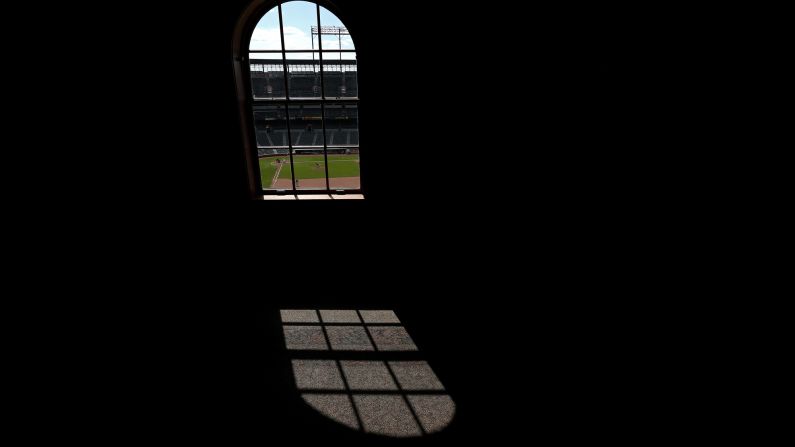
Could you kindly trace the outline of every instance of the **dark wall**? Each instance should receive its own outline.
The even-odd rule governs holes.
[[[146,132],[163,134],[162,146],[151,154],[153,164],[165,161],[166,196],[180,196],[186,191],[196,192],[203,207],[208,201],[245,210],[262,230],[287,221],[272,217],[289,215],[290,225],[300,225],[323,212],[328,222],[340,221],[384,235],[414,234],[421,239],[434,231],[446,234],[453,229],[498,237],[509,233],[527,235],[526,224],[589,233],[604,223],[609,231],[627,219],[646,219],[658,199],[658,177],[667,161],[660,151],[663,137],[656,127],[666,113],[658,103],[667,87],[665,81],[651,74],[652,62],[662,58],[654,37],[656,22],[650,11],[596,5],[541,5],[519,11],[518,7],[463,6],[456,2],[432,2],[413,8],[404,4],[387,10],[377,2],[335,1],[347,25],[353,30],[359,52],[364,182],[370,201],[346,206],[247,203],[244,181],[239,124],[235,103],[229,39],[245,2],[225,2],[224,6],[192,6],[164,23],[168,39],[161,42],[152,101],[157,128]],[[516,133],[531,136],[516,144]],[[405,64],[410,54],[412,67],[399,66],[396,61]],[[408,175],[412,163],[423,166]]]
[[[418,186],[431,193],[413,197],[410,202],[471,204],[472,196],[493,198],[493,192],[514,194],[529,187],[540,198],[576,200],[601,189],[618,201],[631,189],[618,185],[644,169],[638,145],[641,105],[655,96],[655,86],[644,84],[645,59],[653,57],[655,49],[644,38],[643,13],[590,6],[534,7],[520,13],[517,8],[462,7],[454,2],[434,2],[416,9],[402,5],[385,12],[383,5],[340,0],[336,3],[357,40],[359,54],[363,141],[369,146],[364,160],[368,190],[375,201],[392,207]],[[190,168],[180,175],[181,182],[220,200],[236,200],[246,195],[240,185],[240,140],[231,71],[230,36],[245,2],[231,1],[222,6],[193,6],[175,13],[170,7],[161,18],[167,38],[140,53],[148,61],[144,83],[119,82],[154,100],[148,113],[168,144],[178,144]],[[432,167],[407,180],[404,165],[395,159],[410,150]],[[421,143],[407,140],[399,127],[408,115],[414,128],[429,129]],[[516,147],[506,119],[535,137],[523,147]],[[480,183],[472,159],[489,159],[486,178]],[[405,62],[410,54],[413,67],[399,66],[395,61]],[[654,136],[645,135],[642,144],[654,144]],[[487,146],[471,134],[487,136]],[[154,155],[171,155],[174,150],[160,150]],[[473,85],[470,74],[477,74],[477,85]]]
[[[492,224],[533,207],[546,216],[563,211],[612,214],[657,200],[657,177],[668,160],[659,150],[664,136],[659,130],[671,120],[660,101],[670,88],[659,32],[665,11],[584,4],[517,6],[474,5],[465,7],[457,2],[435,1],[412,8],[404,3],[389,9],[375,2],[337,0],[335,4],[357,40],[360,73],[363,164],[369,203],[345,208],[339,217],[412,216],[445,225],[494,217],[483,223]],[[39,78],[32,79],[34,93],[47,92],[41,101],[59,112],[44,121],[48,145],[81,146],[50,166],[41,183],[68,184],[78,199],[112,204],[120,198],[129,204],[200,207],[227,206],[265,218],[286,205],[250,204],[247,199],[231,57],[231,35],[246,1],[207,5],[183,2],[110,10],[100,22],[57,21],[58,15],[80,16],[80,11],[51,12],[52,23],[37,27],[53,34],[41,43],[57,41],[64,51],[48,53]],[[292,215],[311,214],[323,204],[288,206]],[[424,167],[407,177],[406,152]],[[518,145],[512,131],[531,135]],[[398,66],[396,60],[404,64],[410,54],[412,67]],[[400,127],[410,121],[412,129]]]
[[[433,345],[439,322],[457,336],[436,341],[437,352],[446,352],[440,363],[484,422],[479,428],[462,432],[462,438],[517,432],[527,414],[500,412],[526,398],[537,399],[531,414],[549,424],[538,436],[560,429],[571,437],[616,435],[616,428],[600,412],[643,425],[630,414],[649,395],[630,392],[641,379],[626,372],[647,368],[638,352],[654,344],[638,334],[658,317],[647,309],[663,293],[643,259],[659,241],[648,240],[659,167],[660,135],[653,132],[661,86],[648,73],[656,51],[647,12],[588,5],[555,5],[491,8],[487,5],[464,7],[461,2],[426,2],[413,7],[403,3],[387,10],[382,2],[338,1],[340,15],[355,35],[359,58],[360,114],[363,166],[369,201],[355,204],[250,203],[246,200],[228,41],[244,1],[194,8],[195,18],[177,28],[195,34],[199,46],[187,51],[194,65],[187,82],[180,70],[183,60],[170,61],[169,78],[182,89],[191,114],[179,119],[202,136],[191,148],[190,169],[179,178],[204,187],[201,198],[213,198],[229,220],[219,233],[245,250],[238,283],[234,289],[229,321],[252,321],[244,310],[322,304],[392,306],[422,322],[414,328]],[[426,168],[406,176],[405,154]],[[461,73],[477,73],[478,85],[474,90],[469,77]],[[517,145],[514,132],[533,135]],[[574,421],[582,430],[569,431],[564,421]],[[420,136],[421,142],[403,139],[408,134]],[[479,363],[478,356],[495,363]]]
[[[103,11],[103,20],[91,20],[84,9],[47,7],[35,29],[43,34],[31,50],[57,46],[25,81],[30,84],[21,111],[49,110],[42,118],[30,112],[37,150],[18,151],[40,155],[41,161],[8,166],[34,166],[21,188],[60,199],[39,209],[48,214],[36,222],[63,222],[43,233],[68,233],[58,241],[96,240],[110,258],[129,252],[160,253],[146,260],[167,272],[174,265],[191,267],[183,274],[217,278],[221,288],[236,284],[256,303],[260,278],[274,266],[285,274],[297,267],[330,275],[347,264],[359,268],[369,280],[388,281],[397,291],[413,291],[417,282],[439,289],[469,290],[472,286],[508,288],[530,269],[545,281],[566,287],[594,281],[612,284],[616,272],[641,270],[637,258],[667,245],[684,222],[667,212],[687,158],[672,155],[669,131],[680,125],[668,98],[677,80],[670,49],[672,11],[622,5],[538,4],[523,8],[506,4],[441,1],[385,6],[383,2],[336,0],[337,9],[356,37],[360,67],[362,157],[368,200],[362,203],[264,203],[247,200],[231,55],[232,31],[247,1],[232,0],[219,3],[157,2]],[[421,143],[404,140],[401,124],[408,117]],[[371,288],[341,287],[368,296]],[[424,167],[406,175],[412,160]],[[413,65],[405,71],[395,61],[406,63],[410,54]]]
[[[335,0],[341,17],[353,32],[358,51],[362,156],[368,199],[361,203],[262,203],[247,199],[231,54],[232,31],[247,0],[152,2],[105,11],[103,20],[87,20],[89,11],[48,12],[60,50],[47,60],[59,69],[59,94],[27,101],[58,109],[59,115],[34,128],[50,141],[32,187],[65,199],[43,208],[60,255],[46,261],[82,270],[84,280],[68,279],[83,294],[107,298],[134,296],[103,322],[112,327],[122,318],[146,321],[154,358],[168,366],[153,398],[178,390],[173,402],[188,433],[201,439],[200,426],[222,417],[215,434],[223,440],[249,404],[224,393],[246,394],[258,379],[249,367],[259,353],[256,335],[271,331],[272,310],[282,306],[367,304],[400,308],[436,352],[444,352],[434,320],[461,336],[443,364],[466,400],[473,383],[500,384],[499,395],[480,385],[470,402],[489,422],[476,433],[486,438],[503,419],[495,412],[529,395],[545,404],[532,413],[561,427],[572,418],[598,430],[600,404],[614,389],[611,405],[627,404],[618,417],[628,417],[637,399],[623,387],[641,380],[626,376],[627,359],[650,346],[643,330],[658,322],[654,304],[667,288],[647,258],[667,242],[660,180],[669,164],[658,124],[670,115],[662,100],[670,87],[655,69],[666,64],[658,41],[659,11],[586,4],[536,4],[521,8],[514,3],[402,2]],[[406,153],[425,168],[406,176]],[[530,357],[542,371],[531,377],[523,368]],[[560,395],[580,405],[572,413],[555,397]],[[477,361],[472,352],[506,366],[501,369]],[[524,414],[511,413],[512,427],[520,428]],[[44,72],[31,89],[54,81]],[[402,139],[408,134],[422,137],[421,143]],[[231,406],[238,412],[219,414],[217,409]]]

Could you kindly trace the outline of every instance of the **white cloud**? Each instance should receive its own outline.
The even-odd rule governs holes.
[[[278,28],[266,28],[256,27],[253,33],[250,44],[250,49],[255,50],[277,50],[281,48],[280,39],[280,34]],[[290,26],[286,26],[284,30],[285,47],[288,49],[312,49],[312,39],[309,34],[295,27]],[[333,36],[323,36],[322,41],[324,50],[340,49],[340,38]],[[350,36],[342,36],[341,41],[342,45],[342,49],[354,49],[353,41]],[[355,53],[338,53],[330,55],[329,59],[350,59],[355,59]],[[312,57],[309,53],[295,57]],[[274,57],[281,57],[276,55],[271,55]],[[262,54],[257,57],[264,57]]]
[[[257,50],[276,50],[280,49],[280,35],[278,28],[268,28],[270,29],[256,27],[253,33],[250,44],[250,49]]]
[[[265,50],[280,49],[280,36],[278,28],[262,28],[256,27],[253,34],[250,45],[250,49],[261,50]],[[284,29],[285,49],[312,49],[312,41],[309,35],[296,27],[286,26]]]
[[[322,38],[323,49],[340,49],[340,39],[342,44],[342,49],[354,49],[353,41],[350,36],[341,36],[341,38],[334,36],[327,36],[327,35]]]
[[[285,49],[308,49],[312,48],[312,40],[308,34],[298,28],[290,26],[285,26],[284,29]]]

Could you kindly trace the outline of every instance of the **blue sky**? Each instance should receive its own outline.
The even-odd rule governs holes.
[[[311,49],[313,44],[310,30],[312,25],[317,25],[316,4],[303,1],[291,1],[282,5],[282,13],[284,22],[285,42],[286,49]],[[250,49],[281,49],[280,43],[278,13],[275,8],[264,15],[255,28],[250,45]],[[320,19],[322,26],[344,26],[339,19],[325,8],[321,7]],[[322,41],[324,50],[340,48],[339,40],[337,36],[324,35]],[[350,36],[342,36],[342,49],[355,49]],[[355,53],[342,53],[342,59],[355,59]],[[292,58],[311,58],[311,53],[293,55]],[[317,39],[314,41],[314,48],[318,47]],[[339,58],[340,53],[336,53],[335,58]],[[290,53],[287,58],[291,58]]]

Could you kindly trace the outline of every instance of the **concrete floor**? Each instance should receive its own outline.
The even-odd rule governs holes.
[[[428,362],[421,359],[422,355],[395,312],[390,310],[321,309],[317,311],[304,309],[281,309],[280,314],[284,331],[284,345],[288,355],[308,355],[317,359],[292,359],[292,370],[296,391],[311,409],[332,421],[361,433],[398,438],[420,437],[444,431],[455,418],[455,404]],[[416,358],[410,361],[382,360],[394,354],[412,352]],[[351,354],[371,353],[371,358],[360,355],[358,360],[345,359]]]

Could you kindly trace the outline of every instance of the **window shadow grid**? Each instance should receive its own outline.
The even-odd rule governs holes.
[[[342,368],[340,360],[335,360],[335,364],[338,372],[342,380],[345,392],[339,394],[346,394],[347,397],[350,403],[359,426],[359,431],[364,431],[364,424],[354,401],[348,381]],[[325,326],[321,325],[324,336],[329,347],[331,349],[330,339],[326,330]]]
[[[397,388],[396,392],[378,391],[378,394],[398,394],[409,411],[422,436],[425,436],[429,434],[418,415],[416,410],[407,396],[408,391],[404,389],[392,367],[388,361],[381,361],[385,366],[390,376]],[[341,360],[337,359],[335,365],[343,383],[344,391],[334,391],[326,393],[346,395],[350,403],[359,427],[358,431],[363,432],[367,432],[363,419],[361,416],[354,397],[354,390],[352,390],[341,364]],[[320,326],[327,346],[331,347],[331,342],[326,329],[326,324],[322,322],[322,318],[318,310],[313,310],[318,319],[319,323],[307,324],[303,324],[306,326]],[[368,328],[368,324],[363,323],[364,320],[359,310],[356,310],[357,315],[363,324],[346,324],[352,326],[364,326],[369,340],[376,350],[378,350],[377,346]],[[447,391],[434,390],[429,393],[420,393],[418,394],[437,395],[443,395],[450,396]],[[377,326],[389,326],[402,327],[402,323],[397,324],[385,324]],[[337,326],[343,324],[331,324],[331,326]],[[283,324],[283,326],[292,326],[289,324]],[[373,393],[363,393],[366,394],[375,394]]]
[[[397,377],[388,362],[385,361],[384,363],[391,377],[398,389],[398,392],[401,398],[409,410],[416,424],[423,436],[427,434],[419,418],[414,409],[411,405]],[[365,327],[365,331],[372,344],[377,351],[380,351],[366,325]],[[362,321],[365,321],[359,310],[356,310],[357,314]]]
[[[283,322],[282,325],[287,326],[301,325],[304,326],[325,326],[329,327],[342,326],[370,327],[377,328],[386,328],[390,327],[397,328],[405,327],[400,323],[373,323],[349,322],[319,322]]]
[[[340,360],[335,360],[336,366],[342,378],[343,384],[345,388],[345,393],[350,403],[359,426],[359,431],[364,431],[364,422],[353,399],[352,393],[346,376],[342,369]]]
[[[404,328],[403,324],[395,323],[371,323],[361,324],[363,323],[325,322],[321,323],[315,322],[283,322],[282,326],[320,326],[329,327],[350,326],[370,328],[370,327],[377,328]]]
[[[428,434],[422,424],[415,410],[409,401],[405,391],[400,383],[391,366],[388,362],[384,362],[393,380],[398,388],[400,396],[411,413],[413,418],[420,430],[423,436]]]

